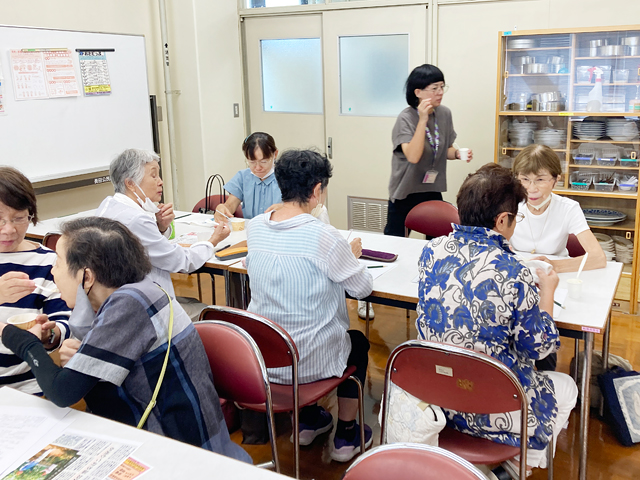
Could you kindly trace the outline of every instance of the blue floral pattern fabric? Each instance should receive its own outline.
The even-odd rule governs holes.
[[[424,248],[419,261],[420,282],[417,327],[419,339],[442,342],[475,350],[489,355],[503,362],[518,376],[529,400],[528,431],[528,447],[540,450],[548,444],[557,413],[555,393],[551,379],[535,370],[534,361],[555,351],[560,347],[559,334],[551,315],[538,309],[539,295],[530,270],[514,256],[505,237],[489,229],[454,225],[454,231],[448,236],[430,240]],[[508,445],[520,446],[519,421],[510,413],[485,415],[446,411],[449,426],[466,433]]]

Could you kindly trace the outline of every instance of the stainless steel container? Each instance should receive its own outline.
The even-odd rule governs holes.
[[[629,56],[639,56],[640,54],[640,45],[627,45],[626,48],[626,54]]]
[[[565,64],[552,64],[548,67],[550,67],[549,73],[567,73],[562,71],[567,69],[567,65]]]
[[[512,64],[518,66],[519,66],[527,64],[532,64],[536,62],[535,57],[531,56],[525,56],[517,56],[512,58]]]
[[[550,64],[532,63],[534,64],[528,64],[523,66],[523,72],[526,74],[544,74],[549,73],[550,69]]]
[[[564,64],[565,62],[565,57],[563,56],[549,56],[551,57],[547,57],[547,59],[546,63],[549,64],[553,64],[555,65],[560,64]]]
[[[539,98],[541,102],[556,102],[560,100],[561,98],[561,93],[558,91],[552,91],[548,92],[543,92],[539,94]]]
[[[624,45],[633,46],[640,46],[640,36],[632,36],[634,37],[629,37],[623,38],[621,43]]]
[[[603,40],[604,39],[594,39],[596,40],[591,40],[589,43],[590,47],[599,47],[604,45]]]
[[[595,57],[599,56],[599,47],[590,47],[589,50],[589,55],[587,55],[591,57]]]
[[[607,45],[599,47],[599,52],[600,56],[623,56],[625,53],[625,45]]]

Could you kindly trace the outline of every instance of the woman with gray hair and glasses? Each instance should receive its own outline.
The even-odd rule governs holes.
[[[110,163],[110,177],[115,189],[116,195],[107,197],[97,209],[97,215],[119,221],[129,228],[146,249],[153,267],[150,276],[175,298],[175,294],[170,273],[191,273],[198,269],[214,255],[214,246],[230,234],[228,225],[220,223],[208,240],[195,243],[189,249],[169,242],[172,231],[171,223],[175,216],[172,204],[158,204],[161,198],[163,182],[160,176],[159,157],[153,152],[136,149],[127,149]],[[192,319],[196,319],[204,305],[187,298],[177,298]]]

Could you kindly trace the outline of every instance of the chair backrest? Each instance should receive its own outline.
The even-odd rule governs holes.
[[[390,478],[401,478],[405,480],[440,480],[444,479],[469,480],[486,480],[486,476],[472,464],[458,456],[444,449],[428,445],[411,443],[398,443],[376,447],[358,458],[345,472],[343,480],[386,480]]]
[[[572,234],[569,234],[566,247],[568,251],[569,257],[578,257],[584,255],[586,252],[580,243],[576,235]]]
[[[423,202],[414,207],[408,214],[405,220],[405,225],[406,229],[413,230],[433,238],[447,235],[453,231],[451,224],[454,223],[459,224],[460,222],[457,208],[450,203],[438,200]]]
[[[270,386],[266,369],[262,356],[257,346],[251,337],[239,327],[225,322],[213,321],[202,321],[194,324],[204,346],[213,375],[214,384],[219,397],[242,403],[250,403],[259,404],[266,403],[270,394]]]
[[[61,236],[61,234],[56,232],[49,232],[43,237],[42,244],[42,245],[50,249],[55,251],[56,249],[57,243]]]
[[[526,395],[516,375],[503,363],[485,354],[468,349],[442,343],[418,340],[410,340],[396,347],[389,357],[385,381],[387,391],[387,382],[391,381],[411,394],[427,402],[444,408],[471,413],[489,414],[516,411],[527,407]]]
[[[209,209],[214,210],[220,203],[224,203],[224,199],[222,195],[211,195],[208,197]],[[204,208],[207,201],[207,197],[205,197],[196,203],[192,210],[195,213],[199,212],[199,208]],[[234,213],[234,216],[238,218],[243,218],[242,208],[240,204]]]
[[[294,342],[286,331],[281,327],[265,317],[236,308],[217,306],[211,306],[204,309],[200,316],[200,320],[219,320],[236,325],[248,333],[256,343],[261,352],[267,368],[273,368],[291,366],[294,362],[297,366],[299,355]]]

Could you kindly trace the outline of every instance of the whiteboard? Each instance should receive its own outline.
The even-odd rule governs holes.
[[[3,99],[6,114],[0,116],[0,164],[14,166],[24,173],[32,182],[42,181],[107,170],[111,160],[126,148],[137,148],[153,150],[153,142],[144,36],[70,31],[0,25],[0,74],[2,79]],[[84,96],[16,101],[10,72],[10,49],[50,49],[67,48],[71,50],[79,87],[82,93],[82,81],[76,49],[115,49],[106,53],[112,92],[109,96]]]

